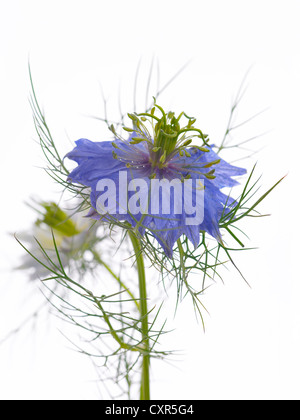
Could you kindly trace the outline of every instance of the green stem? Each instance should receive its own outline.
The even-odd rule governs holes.
[[[147,297],[146,282],[144,261],[139,240],[133,232],[129,231],[129,235],[133,246],[135,254],[138,273],[139,282],[140,304],[141,326],[144,351],[143,355],[141,380],[140,399],[143,400],[150,400],[150,380],[149,367],[150,363],[149,346],[148,316],[147,301]]]
[[[184,282],[186,282],[186,274],[185,269],[184,256],[184,252],[180,239],[178,239],[177,242],[178,247],[180,256],[180,264],[182,271],[183,277]]]

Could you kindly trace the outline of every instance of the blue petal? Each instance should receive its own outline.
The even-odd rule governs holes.
[[[174,214],[174,198],[171,194],[170,214],[164,214],[160,197],[153,198],[159,201],[158,214],[151,214],[151,200],[149,204],[149,211],[147,215],[118,214],[105,216],[104,220],[109,221],[114,217],[121,221],[127,221],[133,226],[139,225],[139,231],[143,235],[147,229],[152,233],[164,250],[167,256],[171,258],[174,245],[181,235],[186,235],[196,249],[199,244],[201,231],[205,231],[215,238],[220,242],[221,238],[219,227],[219,221],[223,214],[230,210],[226,208],[233,204],[233,200],[220,191],[224,187],[232,187],[238,183],[232,177],[245,174],[245,169],[233,166],[221,159],[219,163],[208,168],[204,168],[208,163],[218,160],[219,156],[210,148],[208,152],[202,152],[198,149],[191,149],[191,158],[177,156],[172,159],[172,165],[158,173],[159,177],[166,177],[167,179],[180,178],[190,173],[192,179],[202,178],[205,186],[204,201],[204,217],[202,223],[195,225],[187,225],[186,218],[191,216],[185,213],[181,214]],[[148,186],[150,184],[148,163],[149,157],[144,144],[138,144],[133,147],[129,144],[116,140],[119,154],[123,161],[114,159],[113,154],[114,148],[111,142],[93,142],[86,139],[81,139],[76,142],[76,147],[65,156],[76,162],[78,166],[69,174],[69,179],[73,182],[91,187],[91,209],[89,216],[97,219],[104,218],[96,212],[97,199],[101,193],[97,189],[97,184],[99,180],[107,178],[115,182],[117,195],[121,187],[119,183],[119,171],[125,171],[128,176],[128,183],[133,179],[141,178],[145,180]],[[207,179],[203,174],[209,172],[212,168],[215,169],[215,179]],[[125,163],[128,156],[132,161],[137,163],[136,167],[128,168]],[[135,192],[128,192],[128,198],[132,196]],[[193,201],[196,195],[196,190],[193,190]]]

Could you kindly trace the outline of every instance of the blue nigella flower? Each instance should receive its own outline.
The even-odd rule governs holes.
[[[213,146],[208,144],[208,136],[193,126],[196,120],[181,113],[177,119],[170,111],[167,115],[162,108],[155,104],[150,113],[136,114],[127,114],[133,122],[133,128],[123,128],[130,133],[128,140],[122,139],[111,125],[111,130],[115,137],[114,141],[95,142],[85,139],[76,140],[76,147],[65,156],[79,164],[69,175],[69,180],[91,188],[91,209],[89,216],[97,219],[126,221],[132,226],[137,228],[142,236],[147,228],[162,246],[167,256],[171,257],[174,244],[182,235],[186,235],[196,248],[199,244],[201,231],[205,231],[221,242],[221,235],[219,229],[219,221],[224,213],[228,212],[234,201],[220,190],[225,187],[233,187],[239,183],[231,177],[245,174],[245,169],[233,166],[221,159],[213,150]],[[187,118],[188,124],[181,128],[179,122],[183,115]],[[192,144],[194,139],[201,140],[201,146]],[[162,116],[160,118],[155,115],[156,108],[160,110]]]

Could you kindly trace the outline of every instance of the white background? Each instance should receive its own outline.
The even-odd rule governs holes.
[[[257,177],[262,174],[260,183],[262,193],[283,176],[288,176],[260,207],[261,213],[271,213],[271,217],[247,221],[243,226],[250,236],[250,244],[258,249],[237,255],[237,263],[250,284],[250,289],[232,267],[224,274],[224,284],[218,283],[205,292],[204,303],[210,313],[206,317],[206,332],[196,323],[188,301],[183,303],[175,320],[177,330],[168,337],[170,345],[184,349],[185,353],[176,367],[165,364],[153,364],[152,398],[178,399],[300,399],[300,319],[299,232],[298,213],[300,82],[299,28],[300,4],[298,0],[222,1],[136,1],[0,0],[0,52],[1,222],[0,339],[24,320],[32,301],[32,311],[43,301],[33,285],[29,285],[25,275],[10,270],[18,264],[22,250],[7,233],[28,229],[34,216],[23,202],[33,193],[47,199],[56,188],[38,166],[42,165],[41,153],[34,141],[35,136],[28,99],[30,89],[27,64],[30,59],[36,90],[58,144],[64,152],[70,149],[70,142],[84,136],[93,140],[104,140],[106,131],[98,121],[89,119],[86,115],[104,116],[100,82],[111,107],[112,117],[116,114],[119,86],[123,95],[121,101],[125,109],[132,103],[134,75],[141,58],[141,70],[137,96],[143,108],[149,68],[153,57],[159,62],[161,87],[191,58],[190,64],[161,97],[161,105],[196,116],[202,130],[209,133],[212,141],[217,143],[223,137],[233,98],[247,70],[251,67],[247,80],[248,90],[240,106],[237,122],[241,122],[264,109],[269,108],[233,135],[237,141],[266,132],[248,147],[253,151],[260,151],[252,159],[239,162],[249,170],[254,162],[258,161]],[[32,329],[32,324],[0,346],[0,399],[100,399],[93,367],[85,357],[71,350],[69,344],[57,329],[55,320],[45,317]]]

